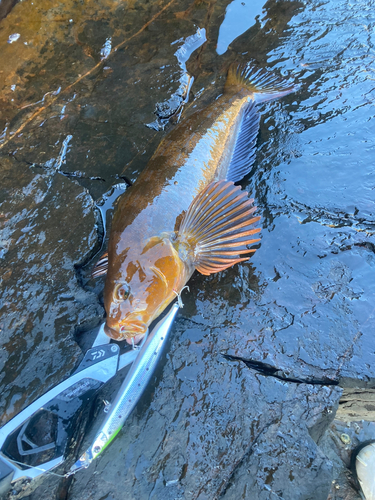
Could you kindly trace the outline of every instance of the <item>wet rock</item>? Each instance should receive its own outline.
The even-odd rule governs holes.
[[[211,335],[209,328],[198,328],[188,322],[178,322],[164,367],[157,375],[155,390],[150,387],[144,402],[132,415],[119,436],[107,452],[95,462],[95,476],[90,470],[79,472],[69,494],[70,498],[97,499],[109,494],[112,499],[132,498],[136,499],[153,498],[183,499],[248,498],[246,492],[252,491],[251,498],[269,498],[273,492],[283,498],[308,499],[311,492],[315,492],[314,500],[327,500],[332,472],[331,467],[311,436],[318,440],[334,416],[341,391],[337,388],[288,383],[254,373],[241,362],[228,362],[218,352],[223,339],[218,335]],[[42,494],[42,489],[35,493]]]
[[[181,72],[174,56],[175,42],[193,34],[198,26],[206,29],[207,41],[187,63],[187,71],[195,77],[191,101],[185,106],[184,115],[215,99],[223,88],[228,63],[253,59],[302,83],[300,93],[263,106],[256,165],[242,185],[255,197],[263,226],[261,246],[251,261],[211,277],[194,276],[189,285],[191,293],[184,292],[185,307],[180,313],[167,355],[143,399],[117,438],[97,461],[68,482],[48,475],[29,485],[16,485],[10,498],[115,500],[157,498],[175,499],[233,498],[301,500],[357,499],[347,461],[354,437],[347,424],[335,424],[325,433],[335,413],[342,387],[345,391],[337,414],[342,418],[373,418],[372,395],[375,380],[374,305],[375,297],[373,138],[373,38],[369,5],[343,2],[267,2],[257,25],[233,41],[227,52],[218,58],[216,50],[218,33],[228,1],[187,3],[177,0],[150,23],[166,4],[161,1],[120,4],[104,1],[84,6],[68,1],[58,6],[50,2],[20,2],[2,23],[0,36],[4,53],[0,84],[2,107],[0,116],[2,153],[1,166],[2,184],[1,303],[2,341],[1,404],[5,420],[71,371],[81,353],[71,336],[78,324],[94,325],[103,316],[97,297],[103,284],[92,285],[87,275],[78,281],[73,267],[89,257],[96,240],[92,202],[85,188],[97,199],[124,175],[134,182],[163,136],[143,126],[151,120],[155,103],[167,101],[178,88]],[[13,44],[6,43],[14,32],[21,35]],[[344,434],[352,440],[348,445],[340,438]]]
[[[0,240],[1,292],[0,296],[1,360],[1,425],[7,421],[19,411],[67,375],[82,354],[72,337],[77,324],[96,323],[102,312],[95,295],[85,291],[79,286],[74,266],[80,263],[96,244],[96,230],[92,199],[85,190],[75,183],[59,174],[45,172],[10,159],[1,158],[0,165],[2,181],[0,189]]]
[[[0,20],[7,16],[8,14],[16,3],[18,1],[16,0],[2,0],[0,3]]]
[[[187,38],[175,53],[175,55],[181,68],[180,85],[177,91],[166,101],[162,103],[157,103],[155,111],[156,119],[154,122],[147,124],[147,127],[152,128],[158,131],[164,129],[168,122],[174,120],[178,122],[183,111],[183,107],[189,100],[189,95],[194,79],[187,71],[185,63],[189,60],[193,52],[203,45],[207,40],[205,34],[205,30],[198,28],[197,33]]]
[[[360,444],[366,441],[375,439],[375,422],[355,421],[345,422],[336,418],[319,442],[319,446],[324,453],[328,456],[332,463],[333,467],[333,476],[332,485],[328,500],[359,500],[362,498],[359,492],[359,485],[357,482],[352,464],[353,453]]]

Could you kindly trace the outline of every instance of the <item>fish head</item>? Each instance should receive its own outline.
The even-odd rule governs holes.
[[[104,300],[107,316],[105,331],[108,336],[117,340],[127,339],[130,343],[132,338],[137,342],[144,336],[150,324],[176,296],[189,278],[191,273],[185,263],[181,260],[170,239],[165,237],[155,237],[146,241],[143,247],[133,247],[112,260],[109,252],[109,267],[104,292]]]

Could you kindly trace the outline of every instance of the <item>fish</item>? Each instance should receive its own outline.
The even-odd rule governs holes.
[[[114,213],[108,244],[108,250],[98,262],[92,273],[94,277],[106,275],[104,290],[104,305],[106,313],[105,333],[113,339],[136,343],[146,334],[148,327],[181,292],[195,271],[208,275],[219,272],[248,259],[255,250],[252,246],[260,241],[256,224],[261,218],[253,215],[256,209],[247,192],[235,184],[251,171],[254,162],[260,118],[257,104],[287,95],[297,90],[298,86],[248,62],[247,64],[232,64],[229,68],[223,94],[205,108],[198,110],[175,126],[164,138],[130,190],[122,195]]]

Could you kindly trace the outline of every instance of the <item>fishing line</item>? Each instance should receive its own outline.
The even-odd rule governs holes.
[[[186,285],[181,289],[180,293],[173,289],[173,293],[175,293],[177,297],[177,301],[180,308],[183,308],[184,306],[184,305],[182,301],[181,296],[182,291],[186,288],[190,292],[189,286],[187,285]]]
[[[53,472],[50,471],[46,469],[41,468],[41,467],[29,465],[11,458],[7,457],[7,460],[16,464],[20,465],[24,467],[29,467],[30,469],[34,469],[42,471],[43,473],[53,475],[61,478],[65,478],[69,477],[69,474],[67,473],[63,475]]]

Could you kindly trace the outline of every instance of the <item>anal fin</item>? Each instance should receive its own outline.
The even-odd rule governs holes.
[[[232,156],[226,177],[226,180],[234,182],[240,181],[243,177],[249,173],[254,162],[255,156],[256,141],[259,129],[260,116],[254,101],[251,101],[245,109],[237,136]]]
[[[92,277],[95,278],[106,274],[108,270],[108,253],[104,253],[94,267],[92,271]]]
[[[250,250],[247,246],[258,242],[260,238],[254,238],[255,233],[260,232],[260,228],[254,228],[253,224],[261,218],[251,216],[257,208],[253,206],[253,199],[248,199],[248,193],[242,190],[232,182],[223,180],[209,184],[192,202],[182,222],[178,235],[178,241],[188,246],[192,251],[193,264],[200,273],[206,275],[221,271],[241,261],[249,260],[244,255],[255,252],[255,248]]]

